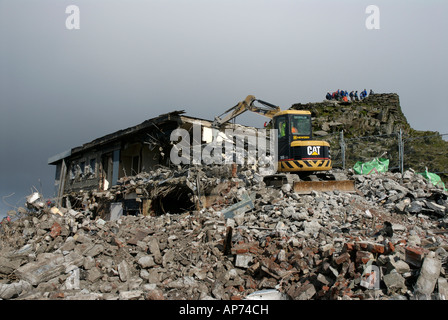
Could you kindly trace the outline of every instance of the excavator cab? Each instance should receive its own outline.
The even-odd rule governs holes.
[[[277,185],[280,181],[280,185],[291,176],[299,177],[297,175],[293,175],[289,173],[299,174],[303,173],[310,174],[313,172],[324,172],[332,169],[332,163],[330,157],[330,147],[329,143],[325,141],[313,140],[312,133],[311,112],[306,110],[288,110],[282,111],[280,107],[256,98],[252,95],[248,95],[245,99],[215,118],[212,126],[218,128],[244,112],[249,111],[257,113],[272,119],[271,124],[273,128],[278,130],[278,171],[279,173],[264,177],[264,181],[272,185]],[[330,181],[315,181],[294,181],[293,186],[295,193],[304,194],[314,191],[329,191],[336,190],[348,192],[355,192],[354,180]],[[254,103],[259,102],[262,106],[258,106]]]
[[[312,135],[311,112],[303,110],[288,110],[277,113],[273,118],[274,129],[278,129],[278,171],[283,172],[321,171],[326,171],[331,170],[332,166],[330,155],[330,145],[324,141],[312,140]]]

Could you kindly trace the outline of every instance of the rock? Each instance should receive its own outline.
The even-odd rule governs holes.
[[[314,286],[310,283],[302,286],[300,288],[293,299],[296,300],[309,300],[316,294],[316,290]]]
[[[386,275],[383,276],[383,280],[388,290],[389,294],[392,293],[396,292],[400,293],[405,293],[406,291],[405,278],[404,278],[397,272],[393,270],[391,272]]]
[[[146,256],[142,256],[138,261],[138,264],[143,268],[150,268],[155,266],[157,264],[155,264],[153,256],[148,255],[144,255]]]
[[[321,227],[321,226],[317,220],[318,219],[312,219],[310,222],[306,221],[304,223],[304,232],[309,235],[313,235],[318,233],[320,231]]]
[[[162,262],[163,267],[167,267],[168,265],[169,264],[174,262],[175,254],[173,250],[169,250],[163,255]]]
[[[151,237],[151,239],[149,243],[149,248],[150,252],[154,255],[154,260],[158,265],[162,264],[162,256],[160,251],[158,239],[155,237]]]
[[[421,203],[418,201],[414,201],[410,203],[410,204],[406,209],[407,212],[411,213],[416,214],[422,211],[423,207],[422,203]]]
[[[431,201],[425,201],[426,206],[430,209],[434,211],[434,213],[440,216],[445,216],[446,210],[447,210],[445,206],[439,205]]]
[[[77,269],[72,270],[67,278],[65,282],[65,286],[67,290],[76,290],[80,289],[80,272],[79,268],[75,268]]]
[[[20,260],[18,259],[11,260],[5,257],[0,256],[0,274],[8,275],[14,272],[20,265]]]
[[[104,248],[103,245],[99,244],[95,244],[95,245],[88,247],[82,254],[85,256],[90,257],[94,257],[98,255],[103,252]]]
[[[61,264],[57,264],[56,261],[49,258],[40,261],[32,262],[26,264],[18,268],[15,272],[18,278],[22,279],[34,286],[52,279],[62,274],[65,270],[65,266]]]
[[[118,266],[118,272],[120,280],[124,282],[128,281],[128,280],[130,276],[130,268],[128,264],[124,259]]]
[[[405,199],[400,201],[395,204],[395,209],[400,212],[404,212],[406,208],[410,205],[411,201],[409,198],[405,198]]]
[[[99,280],[102,276],[101,270],[96,267],[93,267],[93,268],[87,271],[87,279],[90,283],[94,283]]]
[[[288,183],[284,184],[283,184],[281,188],[281,190],[285,193],[286,193],[290,192],[292,188],[290,184]]]
[[[410,268],[408,264],[404,261],[399,258],[397,257],[399,256],[393,255],[395,256],[390,256],[388,264],[388,271],[395,270],[400,274],[402,274],[406,273],[410,271]]]
[[[119,296],[119,300],[137,300],[143,296],[143,291],[139,290],[134,290],[132,291],[126,291],[120,292]]]
[[[223,286],[221,282],[216,280],[212,286],[212,290],[211,290],[213,297],[219,300],[220,300],[224,299],[225,291]]]
[[[441,300],[448,300],[448,282],[446,278],[443,278],[439,277],[437,283],[438,291]]]
[[[292,217],[295,213],[295,211],[294,207],[291,206],[284,208],[282,213],[283,217],[288,218]]]
[[[0,298],[3,299],[9,299],[20,296],[20,295],[25,293],[31,290],[32,288],[30,284],[26,281],[21,280],[10,284],[6,284],[0,283]]]
[[[237,254],[235,260],[235,266],[241,268],[249,268],[249,264],[251,263],[253,258],[252,255],[246,254]]]
[[[441,266],[441,262],[436,258],[432,258],[428,256],[424,258],[422,266],[420,272],[420,274],[417,280],[414,293],[417,295],[425,295],[429,300],[434,289],[440,274]]]
[[[164,298],[162,290],[158,289],[155,286],[154,288],[150,287],[145,290],[146,294],[145,299],[148,300],[164,300]]]

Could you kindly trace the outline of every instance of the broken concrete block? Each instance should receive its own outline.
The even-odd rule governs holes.
[[[150,268],[155,266],[157,264],[155,264],[153,256],[148,255],[144,255],[146,256],[143,256],[137,261],[139,265],[143,268]]]
[[[154,255],[154,260],[157,264],[161,265],[162,263],[162,256],[160,251],[158,239],[157,238],[153,236],[154,237],[151,237],[149,244],[149,248],[150,252]]]
[[[399,273],[394,270],[388,274],[383,276],[383,280],[387,288],[389,293],[393,293],[395,292],[400,293],[405,293],[406,291],[405,278],[402,277]]]
[[[167,267],[167,265],[174,262],[175,254],[174,250],[169,250],[163,255],[162,260],[162,265],[163,267]]]
[[[418,201],[414,201],[410,203],[406,209],[407,212],[411,213],[416,214],[422,211],[423,207],[422,203],[421,203]]]
[[[126,260],[124,260],[118,265],[118,269],[119,277],[121,281],[125,282],[129,279],[130,275],[130,268]]]
[[[317,219],[312,219],[310,222],[306,221],[303,223],[304,227],[304,231],[306,234],[313,235],[319,232],[322,226],[319,223]]]
[[[145,288],[145,284],[144,286],[145,292],[145,299],[148,300],[164,300],[164,298],[162,290],[158,289],[155,287],[151,287]],[[152,285],[147,285],[150,286]]]
[[[66,300],[74,300],[78,301],[83,300],[81,301],[98,300],[102,300],[103,298],[103,294],[99,293],[95,293],[81,290],[80,292],[72,296],[68,296],[63,299]]]
[[[282,214],[284,218],[290,218],[295,212],[295,208],[291,206],[284,208]]]
[[[59,248],[62,252],[67,251],[71,251],[75,248],[76,244],[76,242],[74,238],[72,237],[67,237],[64,244]]]
[[[95,267],[95,259],[92,257],[85,257],[84,261],[83,262],[83,267],[85,270],[89,270],[94,267]]]
[[[12,260],[2,256],[0,258],[0,274],[8,275],[14,272],[20,265],[20,261],[21,260],[17,259]]]
[[[328,277],[320,273],[319,273],[317,277],[317,281],[318,281],[324,285],[329,285],[333,283],[334,281]]]
[[[316,290],[313,284],[309,283],[309,284],[302,285],[296,293],[296,295],[294,298],[294,300],[309,300],[316,294]]]
[[[439,277],[441,278],[438,278],[437,284],[439,296],[441,300],[448,300],[448,282],[446,278]]]
[[[395,269],[399,274],[403,274],[409,272],[410,270],[409,264],[402,260],[396,255],[389,257],[389,260],[387,265],[388,269],[388,273],[389,272],[393,269]]]
[[[48,281],[62,274],[65,270],[65,266],[61,264],[55,264],[53,260],[45,259],[41,261],[31,262],[26,264],[18,268],[15,273],[19,278],[25,280],[34,286],[37,286],[39,283]]]
[[[90,283],[94,283],[102,277],[102,274],[99,268],[95,267],[91,268],[93,269],[88,270],[87,275],[87,279]]]
[[[400,201],[399,202],[395,204],[395,209],[399,211],[400,212],[404,212],[405,210],[409,205],[411,201],[409,198],[405,198],[404,200]]]
[[[134,290],[132,291],[124,291],[119,293],[119,300],[137,300],[144,295],[142,290]]]
[[[67,290],[75,290],[80,289],[80,272],[79,268],[77,268],[71,271],[70,270],[70,274],[67,278],[65,282],[65,286]]]
[[[99,244],[96,244],[92,246],[87,248],[82,254],[85,256],[87,256],[94,257],[98,255],[104,251],[104,249],[103,245]]]
[[[236,267],[245,268],[249,268],[249,264],[252,262],[253,256],[249,254],[237,254],[235,260],[235,265]]]
[[[26,244],[20,248],[8,254],[8,258],[12,259],[16,259],[27,258],[29,255],[30,254],[34,252],[34,249],[32,244]]]
[[[6,284],[0,283],[0,299],[11,299],[11,298],[19,296],[31,290],[32,286],[26,281],[21,280],[10,284]]]
[[[438,259],[427,256],[424,260],[420,272],[420,274],[417,280],[415,288],[415,294],[421,294],[425,295],[429,299],[433,291],[440,274],[442,264]]]
[[[223,285],[220,281],[217,280],[213,283],[211,292],[213,296],[213,297],[219,300],[223,299],[225,294],[225,289]]]
[[[63,265],[67,268],[65,269],[72,267],[70,266],[80,267],[83,265],[85,258],[85,257],[79,254],[75,251],[71,251],[71,252],[64,256],[64,260]]]

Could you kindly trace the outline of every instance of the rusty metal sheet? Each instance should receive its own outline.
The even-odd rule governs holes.
[[[332,191],[337,190],[343,192],[356,192],[355,185],[355,180],[343,180],[339,181],[335,180],[329,180],[327,181],[306,181],[294,182],[294,191],[299,194],[309,194],[313,191],[321,191],[319,192]]]

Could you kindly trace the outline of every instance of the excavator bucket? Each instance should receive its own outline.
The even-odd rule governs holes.
[[[294,182],[294,191],[299,194],[309,194],[313,191],[321,191],[319,192],[332,191],[337,190],[341,192],[356,192],[355,185],[355,180],[328,180],[326,181],[304,181]]]

